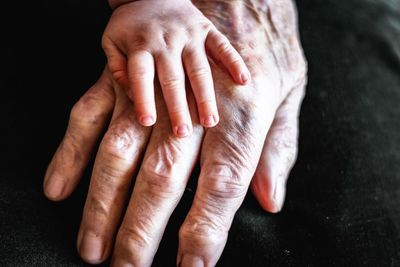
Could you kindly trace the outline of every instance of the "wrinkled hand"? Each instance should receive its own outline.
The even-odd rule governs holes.
[[[197,1],[197,5],[234,44],[245,59],[252,73],[252,83],[244,87],[235,85],[219,65],[213,63],[212,68],[218,102],[220,107],[221,122],[217,126],[205,131],[195,119],[193,135],[186,138],[176,138],[170,129],[167,112],[159,93],[155,94],[160,117],[152,130],[139,126],[134,117],[132,104],[106,71],[100,79],[73,108],[67,132],[48,169],[44,184],[45,193],[50,199],[59,200],[66,198],[75,188],[82,174],[94,145],[109,117],[112,113],[111,122],[98,150],[78,238],[78,249],[82,258],[91,263],[104,261],[113,252],[113,266],[126,266],[127,262],[135,266],[150,266],[167,223],[183,192],[197,158],[200,153],[201,171],[193,204],[179,232],[178,262],[183,266],[214,266],[221,254],[235,213],[241,204],[250,184],[255,195],[264,209],[271,212],[278,212],[283,205],[286,179],[295,159],[297,150],[298,112],[304,93],[306,67],[297,35],[295,13],[291,1],[279,0],[263,4],[250,1],[212,4],[208,1]],[[195,98],[189,93],[188,98],[192,118],[196,119]],[[132,174],[139,169],[131,196],[129,191]],[[223,17],[232,17],[231,12],[243,23],[235,24]],[[224,10],[217,18],[213,12]],[[129,204],[124,215],[122,213],[129,198]],[[141,167],[137,164],[142,157]],[[123,216],[122,225],[118,225]],[[156,92],[160,91],[158,83]]]
[[[114,11],[103,35],[103,47],[108,59],[108,66],[114,78],[123,88],[127,88],[128,95],[135,105],[135,113],[140,123],[145,126],[153,125],[156,120],[156,113],[153,84],[156,69],[161,86],[174,133],[178,136],[183,137],[191,133],[192,125],[187,103],[185,91],[185,71],[190,82],[197,104],[201,124],[206,127],[214,127],[219,120],[212,77],[207,54],[222,62],[237,83],[244,84],[250,79],[250,74],[241,57],[224,35],[220,33],[208,19],[188,0],[170,0],[166,1],[152,0],[146,0],[123,4]]]

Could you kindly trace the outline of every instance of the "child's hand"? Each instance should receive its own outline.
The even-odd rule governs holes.
[[[250,74],[243,60],[225,36],[221,34],[207,18],[188,0],[143,0],[121,5],[115,10],[104,33],[102,42],[104,50],[107,56],[109,68],[114,78],[123,88],[127,89],[128,95],[134,104],[139,121],[142,125],[147,126],[153,125],[156,120],[156,113],[154,99],[154,78],[156,69],[174,132],[177,136],[186,136],[193,130],[185,92],[185,69],[191,85],[196,101],[201,124],[206,127],[213,127],[218,123],[219,119],[214,92],[213,81],[207,55],[206,50],[213,59],[222,63],[229,72],[236,83],[245,84],[250,78]]]

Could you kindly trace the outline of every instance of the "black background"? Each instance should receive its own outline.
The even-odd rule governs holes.
[[[400,0],[379,1],[355,0],[344,1],[328,0],[298,0],[301,36],[309,66],[309,84],[301,115],[300,150],[298,160],[288,183],[288,198],[283,211],[277,215],[264,214],[250,193],[236,216],[225,251],[218,266],[400,266],[400,10]],[[0,9],[0,119],[0,266],[85,266],[76,253],[75,242],[90,173],[89,168],[79,188],[70,199],[61,203],[51,203],[42,196],[42,182],[44,171],[65,130],[70,108],[96,80],[103,68],[105,60],[100,45],[100,38],[110,13],[105,0],[78,0],[64,1],[38,0],[2,3]],[[193,192],[187,191],[172,218],[155,260],[154,266],[174,266],[177,248],[177,230],[190,204]]]

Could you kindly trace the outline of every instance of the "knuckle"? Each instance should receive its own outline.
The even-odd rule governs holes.
[[[199,106],[199,110],[204,109],[213,108],[211,109],[216,109],[216,102],[214,98],[202,98],[204,99],[200,99],[197,103],[198,108]]]
[[[96,222],[97,223],[93,225],[99,226],[102,224],[100,223],[107,221],[110,216],[110,206],[104,198],[97,197],[99,196],[90,195],[88,198],[88,205],[85,211],[89,217],[90,218],[95,218]]]
[[[215,165],[209,168],[209,171],[204,172],[208,179],[204,179],[202,183],[202,188],[207,191],[208,195],[218,202],[225,202],[229,201],[230,202],[234,199],[242,199],[245,195],[247,191],[248,183],[247,179],[244,179],[245,175],[241,175],[232,165],[224,164],[218,164],[220,165]]]
[[[132,247],[133,248],[137,247],[144,248],[148,247],[151,243],[149,236],[138,228],[136,227],[131,227],[124,225],[122,225],[119,230],[117,237],[117,241],[119,249],[120,247],[124,248],[130,252]]]
[[[217,48],[217,53],[223,56],[230,56],[233,52],[233,48],[230,43],[228,39],[225,37],[223,37],[221,41],[218,43]]]
[[[153,40],[153,39],[150,33],[151,33],[151,28],[149,31],[145,32],[140,32],[135,35],[130,41],[130,43],[133,45],[129,48],[133,49],[130,51],[137,51],[143,49],[151,48],[152,43],[151,40]]]
[[[167,33],[169,32],[164,32],[161,37],[162,43],[162,47],[167,50],[173,49],[176,45],[176,42],[177,36],[173,34]]]
[[[126,74],[125,70],[113,70],[113,72],[110,68],[111,75],[112,75],[114,80],[119,84],[123,84],[123,83],[127,77],[126,78]]]
[[[161,81],[161,85],[164,90],[172,91],[176,91],[177,90],[182,86],[183,82],[184,81],[180,78],[176,77],[170,77],[172,78],[165,79]]]
[[[213,25],[208,21],[203,22],[199,23],[198,27],[199,29],[200,30],[204,32],[208,32],[207,33],[213,28]]]
[[[144,80],[148,78],[150,78],[150,74],[147,69],[144,68],[139,66],[135,66],[137,67],[130,73],[130,79],[134,82]]]
[[[77,124],[84,125],[98,125],[104,120],[107,115],[101,108],[99,104],[102,100],[97,96],[92,93],[88,93],[81,98],[72,108],[70,114],[70,121]]]
[[[179,165],[177,161],[180,157],[181,153],[179,149],[172,144],[162,144],[157,147],[156,151],[152,153],[144,159],[142,166],[143,174],[143,179],[146,184],[149,188],[151,192],[160,196],[165,196],[178,195],[182,191],[183,183],[182,185],[172,178],[179,176]]]
[[[210,22],[206,21],[201,21],[199,23],[186,28],[187,35],[191,37],[196,36],[203,35],[209,33],[212,28],[213,30],[213,26]]]
[[[228,227],[213,219],[200,215],[188,215],[188,216],[179,231],[179,239],[189,242],[195,246],[205,246],[203,245],[212,246],[217,245],[228,236]]]
[[[114,48],[114,43],[110,37],[106,34],[103,34],[102,38],[101,39],[101,46],[103,50],[104,50],[106,54],[110,53]]]
[[[125,65],[121,62],[115,59],[111,58],[109,58],[107,64],[108,69],[115,80],[123,78],[126,74],[126,72]]]
[[[211,73],[210,70],[204,67],[199,67],[191,70],[188,74],[188,75],[190,78],[191,79],[199,80],[203,80],[208,78],[211,77]]]
[[[128,160],[133,157],[132,148],[135,147],[137,141],[134,137],[131,131],[125,127],[118,127],[121,126],[117,124],[111,127],[104,137],[102,143],[103,152],[104,152],[118,159],[124,160]]]
[[[190,123],[190,118],[188,121],[188,119],[190,115],[187,106],[180,104],[176,103],[174,104],[170,104],[168,107],[169,113],[171,118],[176,118],[174,119],[186,121],[189,123]]]

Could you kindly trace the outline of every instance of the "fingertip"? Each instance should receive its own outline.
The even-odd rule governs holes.
[[[56,177],[48,177],[45,182],[43,186],[43,192],[46,197],[50,200],[56,202],[64,200],[66,197],[64,193],[65,189],[65,184],[64,180]]]
[[[240,60],[242,61],[236,62],[231,66],[227,66],[229,72],[234,82],[240,85],[245,85],[250,83],[251,79],[251,75],[244,62],[244,61]]]
[[[139,123],[143,126],[153,126],[155,124],[156,120],[155,116],[151,115],[141,115],[139,119]]]
[[[274,213],[274,214],[278,213],[282,210],[285,198],[285,194],[286,190],[284,184],[278,180],[274,180],[277,182],[267,181],[260,182],[256,180],[252,182],[251,188],[253,193],[262,209],[270,213]],[[267,185],[272,182],[274,185],[270,189],[271,185]]]
[[[174,133],[176,136],[181,138],[186,137],[190,135],[192,131],[191,127],[187,124],[182,124],[174,127]]]
[[[244,85],[248,84],[251,80],[251,76],[249,72],[247,71],[243,72],[240,75],[240,79],[242,84]]]
[[[270,213],[276,214],[280,212],[281,212],[282,208],[278,203],[274,203],[273,201],[269,202],[259,202],[261,207],[267,212]]]
[[[89,232],[91,231],[87,231],[79,234],[80,236],[77,242],[77,249],[80,256],[84,261],[90,264],[97,265],[105,261],[106,252],[106,245],[104,241],[95,233]]]
[[[208,115],[210,116],[205,116],[202,120],[202,125],[205,127],[209,128],[214,127],[218,124],[219,120],[219,116],[217,115]]]

